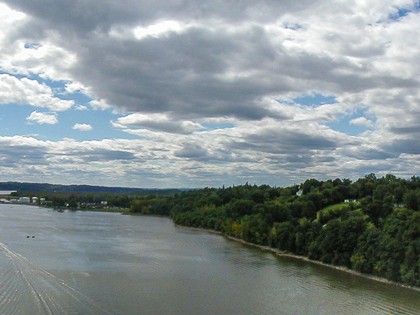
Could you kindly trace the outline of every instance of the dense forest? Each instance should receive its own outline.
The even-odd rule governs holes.
[[[390,174],[378,179],[373,173],[354,182],[347,179],[338,179],[323,181],[312,179],[306,180],[303,184],[284,188],[274,188],[267,185],[258,186],[249,184],[226,188],[207,188],[182,192],[168,197],[150,196],[137,198],[131,201],[131,211],[146,214],[170,215],[176,224],[219,231],[226,235],[242,239],[255,244],[273,247],[279,250],[304,256],[333,265],[342,266],[364,273],[377,276],[412,286],[420,286],[420,177],[413,177],[409,180],[400,179]]]

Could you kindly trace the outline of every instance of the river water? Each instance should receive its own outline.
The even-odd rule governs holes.
[[[307,314],[420,314],[420,292],[377,282],[329,268],[290,258],[278,257],[273,254],[226,239],[221,236],[177,227],[167,218],[131,216],[110,213],[57,211],[31,206],[2,204],[0,208],[0,314],[133,314],[156,315],[177,314],[188,315]]]

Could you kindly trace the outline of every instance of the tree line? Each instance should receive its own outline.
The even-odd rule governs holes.
[[[170,215],[176,224],[187,226],[214,230],[255,244],[268,246],[330,264],[349,268],[360,272],[377,276],[412,286],[420,286],[420,177],[413,177],[408,180],[389,175],[379,178],[371,174],[352,182],[348,179],[338,179],[323,181],[309,179],[300,185],[283,188],[271,187],[267,185],[244,185],[225,188],[207,188],[177,193],[172,196],[150,196],[138,198],[131,201],[131,211],[135,213]]]

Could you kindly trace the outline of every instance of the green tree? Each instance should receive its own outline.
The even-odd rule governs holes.
[[[420,205],[420,190],[413,190],[406,192],[406,194],[404,196],[404,205],[409,209],[411,209],[415,211],[419,211]]]

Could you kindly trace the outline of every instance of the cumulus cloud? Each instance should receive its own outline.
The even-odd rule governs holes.
[[[232,2],[197,5],[197,1],[169,5],[158,2],[152,5],[132,1],[122,4],[84,2],[74,7],[62,1],[50,3],[48,12],[40,5],[29,4],[23,1],[6,1],[12,6],[31,16],[27,23],[15,32],[27,35],[28,28],[35,25],[58,35],[71,30],[75,36],[65,36],[65,41],[59,41],[60,36],[46,37],[61,48],[77,56],[77,61],[69,69],[73,80],[88,86],[93,95],[98,95],[102,99],[91,102],[95,108],[106,108],[111,105],[135,112],[173,112],[184,117],[233,116],[248,119],[258,119],[275,115],[261,100],[268,96],[275,98],[291,92],[301,93],[309,90],[326,91],[337,94],[350,90],[361,91],[378,86],[386,88],[392,85],[407,86],[417,71],[412,67],[418,45],[409,45],[414,52],[407,54],[401,47],[407,44],[407,38],[415,40],[418,36],[416,14],[408,14],[402,23],[396,23],[388,17],[398,12],[394,3],[374,1],[370,5],[370,13],[366,15],[365,4],[357,1],[332,5],[324,1],[285,2],[277,3],[266,1],[239,4]],[[409,9],[413,7],[411,1],[402,1],[396,5]],[[313,13],[314,7],[323,12],[322,16]],[[132,36],[115,36],[115,34],[132,34]],[[405,35],[403,40],[398,36],[402,31]],[[92,16],[85,12],[96,12]],[[107,18],[101,19],[106,12]]]
[[[363,126],[363,127],[372,128],[374,125],[373,121],[368,119],[365,117],[358,117],[353,119],[348,122],[352,125]]]
[[[89,104],[92,108],[100,110],[104,110],[109,108],[110,106],[105,100],[101,99],[95,99],[91,101],[90,100]]]
[[[56,111],[61,111],[69,109],[74,105],[74,101],[68,100],[63,100],[55,97],[51,88],[45,84],[40,84],[38,81],[29,79],[24,77],[20,79],[14,76],[7,74],[0,74],[0,104],[28,104],[33,106],[47,108]]]
[[[147,1],[80,1],[75,5],[64,0],[44,1],[4,0],[0,6],[0,104],[26,104],[54,111],[76,109],[112,110],[119,115],[111,123],[115,129],[139,136],[137,140],[115,140],[110,156],[132,168],[132,173],[163,186],[165,176],[171,177],[170,183],[189,182],[195,185],[228,181],[245,182],[248,176],[263,182],[285,177],[290,183],[309,176],[344,176],[364,173],[394,171],[398,174],[418,173],[418,164],[413,163],[418,153],[420,105],[419,77],[420,25],[418,1],[402,0],[345,1],[332,3],[326,0],[305,1],[222,1],[206,2],[191,0],[181,2]],[[54,160],[69,159],[74,163],[88,162],[97,171],[110,149],[102,143],[66,143],[64,156],[53,152],[48,158]],[[66,95],[83,94],[89,100],[83,105],[57,97],[48,85],[35,77],[64,82]],[[316,95],[332,97],[332,102],[307,105],[295,100]],[[368,129],[356,136],[346,133],[350,125]],[[126,166],[118,165],[118,175],[127,175]],[[71,169],[61,170],[71,176]],[[78,146],[91,149],[78,151]],[[77,156],[76,152],[91,152]],[[91,173],[87,167],[81,166],[87,173]],[[54,143],[53,148],[64,144]]]
[[[34,111],[26,118],[27,121],[32,122],[39,124],[46,124],[53,125],[58,123],[57,114],[55,113],[46,113]]]
[[[76,123],[72,128],[72,129],[82,131],[89,131],[93,129],[93,128],[90,124]]]

